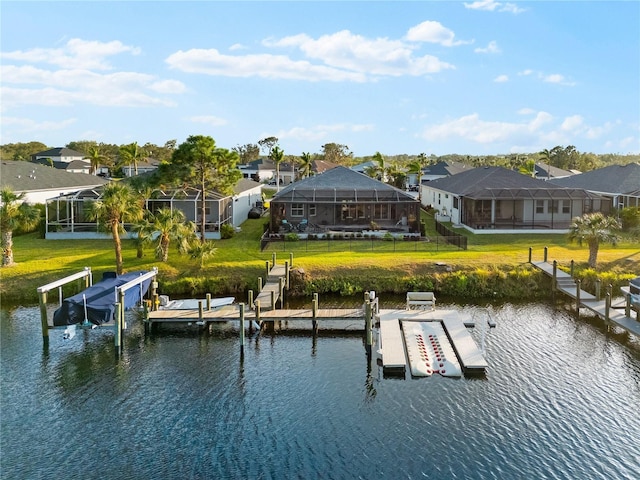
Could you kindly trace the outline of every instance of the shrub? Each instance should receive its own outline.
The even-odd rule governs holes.
[[[294,232],[290,232],[285,235],[285,240],[288,241],[292,242],[296,242],[300,240],[300,238],[298,234]]]
[[[230,224],[222,224],[220,228],[220,232],[222,240],[223,239],[229,239],[235,236],[235,228]]]

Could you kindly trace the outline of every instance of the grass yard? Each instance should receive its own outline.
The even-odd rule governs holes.
[[[216,288],[226,287],[230,291],[257,288],[257,278],[264,275],[266,262],[276,253],[279,263],[289,259],[289,252],[294,252],[294,266],[301,268],[318,278],[346,275],[360,277],[404,278],[416,275],[426,275],[436,270],[436,262],[445,263],[456,269],[486,268],[523,265],[528,261],[528,248],[533,247],[533,260],[542,260],[544,246],[548,247],[548,261],[557,260],[561,266],[568,266],[572,259],[578,265],[587,263],[588,248],[568,243],[564,235],[475,235],[462,231],[468,238],[468,249],[464,251],[448,245],[437,237],[431,216],[424,216],[430,242],[399,241],[395,242],[371,240],[303,241],[270,244],[264,251],[260,251],[260,238],[266,218],[247,220],[242,226],[242,231],[230,239],[216,241],[217,253],[201,270],[198,262],[178,253],[175,248],[171,248],[168,262],[164,263],[155,260],[152,247],[147,249],[143,258],[136,258],[136,249],[131,241],[123,241],[124,266],[126,271],[150,269],[155,266],[159,269],[159,282],[194,282],[198,279],[208,278]],[[3,302],[37,302],[36,288],[89,266],[94,273],[94,278],[100,278],[102,272],[114,270],[115,258],[112,240],[45,240],[32,233],[14,238],[15,266],[0,269],[0,294]],[[599,270],[640,275],[640,245],[636,242],[625,242],[616,246],[602,245],[598,256]]]

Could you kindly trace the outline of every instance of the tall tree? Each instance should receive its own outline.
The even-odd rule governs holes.
[[[124,223],[134,223],[143,218],[143,208],[141,199],[128,185],[120,182],[111,182],[105,186],[100,197],[96,200],[90,203],[88,210],[88,217],[97,220],[98,224],[101,229],[110,233],[113,239],[114,243],[116,263],[116,271],[119,276],[123,271],[122,243],[120,235],[125,232]]]
[[[422,187],[421,189],[422,182],[423,170],[427,165],[428,160],[425,153],[420,153],[416,159],[412,161],[408,164],[408,173],[417,175],[418,193],[418,198],[421,204],[422,194]]]
[[[276,146],[278,142],[278,138],[274,136],[270,136],[258,141],[258,145],[259,144],[261,149],[268,155],[269,155],[274,146]]]
[[[586,242],[589,248],[588,266],[595,269],[597,264],[597,258],[599,247],[601,242],[616,244],[619,239],[618,233],[621,228],[620,222],[615,217],[607,216],[599,212],[584,214],[583,216],[574,218],[569,230],[568,237],[570,241],[576,241],[581,245]]]
[[[138,146],[137,142],[133,142],[133,143],[121,146],[119,150],[120,158],[120,165],[132,165],[134,169],[134,175],[137,176],[138,174],[138,163],[142,161],[146,156],[145,151]]]
[[[348,163],[351,159],[353,154],[349,151],[349,147],[345,145],[334,143],[328,143],[322,146],[322,155],[324,160],[328,161],[333,163],[344,164]]]
[[[254,160],[258,159],[260,155],[260,148],[258,145],[249,143],[244,145],[239,145],[233,148],[234,151],[238,153],[240,163],[245,165],[249,163]]]
[[[284,158],[284,151],[276,145],[271,150],[269,154],[269,158],[273,161],[276,167],[276,183],[277,189],[279,192],[280,184],[280,165]]]
[[[534,178],[536,177],[536,165],[534,160],[532,159],[528,159],[523,162],[518,168],[519,173]]]
[[[169,208],[161,208],[154,213],[149,215],[149,227],[157,234],[156,245],[156,258],[164,262],[168,260],[170,242],[177,242],[179,252],[183,253],[187,252],[189,246],[195,235],[196,225],[192,222],[187,222],[184,213],[180,210],[173,210]]]
[[[95,175],[99,167],[107,162],[107,157],[102,152],[99,146],[96,145],[89,147],[85,158],[89,160],[91,166],[90,173]]]
[[[386,162],[384,156],[380,152],[376,152],[373,157],[373,161],[376,163],[375,170],[376,168],[376,175],[379,180],[383,182],[387,182],[387,167]]]
[[[8,188],[3,188],[0,192],[0,224],[2,255],[2,266],[9,266],[14,264],[13,243],[13,231],[20,229],[31,229],[38,225],[40,218],[40,211],[35,207],[23,202],[24,198],[24,194],[17,194]]]
[[[311,171],[313,163],[311,154],[307,152],[303,152],[300,157],[299,163],[300,167],[299,171],[302,178],[306,178],[310,176]]]
[[[195,135],[190,137],[174,151],[171,162],[161,166],[163,177],[171,177],[179,183],[185,183],[195,187],[200,193],[200,228],[201,242],[205,243],[206,204],[207,190],[214,190],[223,195],[229,195],[233,192],[233,188],[243,175],[237,167],[238,153],[221,148],[217,148],[214,139],[209,136]]]

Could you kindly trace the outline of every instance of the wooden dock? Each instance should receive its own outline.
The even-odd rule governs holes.
[[[625,330],[630,333],[640,336],[640,322],[636,319],[632,319],[629,307],[625,308],[624,312],[619,311],[611,306],[611,293],[608,292],[605,299],[600,299],[596,296],[581,289],[579,283],[570,274],[559,269],[556,262],[552,264],[547,262],[545,257],[544,261],[529,261],[532,265],[552,278],[553,283],[552,288],[575,300],[578,313],[580,308],[585,308],[590,311],[603,320]],[[626,295],[628,303],[631,300]]]

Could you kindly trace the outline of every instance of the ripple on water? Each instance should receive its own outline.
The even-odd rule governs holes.
[[[177,330],[146,337],[138,324],[127,335],[124,354],[119,361],[114,358],[111,332],[92,332],[65,343],[53,334],[48,352],[43,353],[37,308],[24,308],[2,313],[2,390],[1,445],[2,478],[94,478],[97,471],[101,478],[459,478],[633,478],[639,469],[637,450],[640,426],[636,408],[640,397],[640,345],[617,334],[610,335],[596,324],[540,304],[503,305],[490,310],[499,325],[490,331],[479,321],[472,334],[480,345],[483,336],[490,368],[485,378],[440,378],[400,379],[384,378],[375,364],[369,371],[360,336],[266,335],[248,338],[242,361],[233,329],[206,336]],[[472,305],[469,309],[480,320],[485,311]]]

